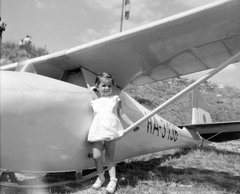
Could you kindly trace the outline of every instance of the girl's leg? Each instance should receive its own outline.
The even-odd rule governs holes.
[[[102,159],[103,143],[101,142],[93,142],[93,159],[94,159],[98,174],[99,173],[103,173],[103,166]]]
[[[108,164],[108,172],[109,170],[110,181],[106,189],[108,193],[114,193],[114,192],[116,188],[117,182],[116,173],[115,162],[114,157],[116,144],[116,140],[111,141],[107,142],[106,143],[106,152],[105,154],[106,160]]]
[[[116,140],[111,140],[113,141],[106,142],[106,151],[105,155],[108,166],[108,169],[110,178],[116,178],[116,173],[115,162],[114,157],[116,144]]]
[[[96,167],[97,169],[98,177],[96,181],[93,185],[92,187],[95,189],[99,189],[103,184],[105,181],[105,179],[103,169],[102,159],[103,143],[101,142],[94,142],[93,145],[93,158],[95,162]]]

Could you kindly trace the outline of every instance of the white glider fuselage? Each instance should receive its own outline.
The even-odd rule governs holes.
[[[76,171],[93,168],[94,164],[93,159],[87,157],[91,151],[91,145],[87,141],[87,135],[93,116],[93,112],[90,103],[92,99],[91,91],[89,89],[61,81],[31,73],[21,72],[13,72],[3,71],[1,74],[1,120],[1,170],[19,171],[26,172],[53,172]],[[156,115],[141,125],[139,132],[132,132],[117,142],[116,160],[120,161],[124,159],[145,154],[169,149],[189,146],[193,146],[201,144],[201,138],[193,131],[179,128]],[[123,103],[123,108],[127,115],[135,122],[149,112],[149,111],[138,103],[128,95],[116,88],[116,93],[118,93]],[[128,126],[123,123],[124,127]]]

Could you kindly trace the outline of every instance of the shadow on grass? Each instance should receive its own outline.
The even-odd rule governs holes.
[[[226,150],[217,149],[216,147],[209,145],[211,146],[209,146],[198,148],[204,151],[212,151],[216,153],[217,154],[224,154],[233,155],[240,156],[240,152],[237,152]]]
[[[240,176],[234,176],[229,173],[225,172],[219,172],[207,169],[200,169],[188,167],[184,168],[177,168],[172,165],[164,166],[160,165],[172,159],[179,159],[185,155],[188,155],[191,151],[195,150],[190,148],[186,148],[175,154],[158,155],[156,158],[151,158],[155,156],[153,155],[149,156],[152,157],[146,161],[146,157],[143,156],[144,160],[139,158],[139,161],[122,162],[118,164],[117,169],[117,175],[119,179],[119,185],[122,187],[126,187],[130,186],[135,187],[139,184],[139,181],[164,181],[166,185],[170,185],[173,181],[177,184],[186,185],[194,185],[194,187],[200,187],[204,186],[228,191],[233,191],[240,194]],[[90,186],[96,178],[88,181],[83,184],[72,184],[68,186],[59,187],[44,189],[45,193],[69,193],[78,192]],[[55,182],[56,180],[60,181],[68,180],[72,178],[64,174],[59,174],[49,174],[45,176],[40,179],[42,183],[48,183]],[[200,148],[201,151],[206,152],[214,152],[218,154],[226,154],[239,155],[239,153],[228,151],[219,150],[214,147],[209,146],[207,147]],[[3,191],[8,194],[16,193],[20,194],[25,193],[35,193],[33,189],[28,190],[7,188],[2,188],[4,189],[0,189],[0,193]],[[107,183],[109,180],[108,173],[106,173]],[[37,180],[33,180],[36,185]]]
[[[226,172],[219,172],[212,170],[206,169],[188,168],[175,168],[171,166],[161,166],[161,164],[168,160],[173,159],[177,159],[184,155],[188,154],[191,149],[184,149],[181,153],[171,154],[166,155],[161,158],[155,158],[148,161],[134,161],[129,163],[123,162],[118,165],[118,173],[120,180],[119,184],[123,186],[130,185],[134,187],[138,184],[138,181],[165,181],[166,183],[170,183],[175,182],[184,185],[194,185],[198,187],[204,186],[228,191],[233,191],[240,194],[240,176],[235,176]],[[213,151],[219,154],[226,154],[226,151],[217,150],[216,148],[212,147],[208,147],[204,148],[199,148],[205,151]],[[237,154],[239,157],[239,154],[232,152],[227,152],[227,154]],[[124,177],[124,179],[120,178]]]

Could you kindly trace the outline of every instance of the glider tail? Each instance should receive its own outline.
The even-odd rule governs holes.
[[[203,140],[205,141],[202,143],[206,145],[209,144],[209,140],[213,142],[220,142],[233,140],[240,139],[240,122],[238,121],[226,122],[212,122],[212,119],[207,107],[207,106],[199,90],[197,88],[193,90],[192,97],[193,106],[192,111],[192,125],[184,126],[188,129],[192,129],[198,131],[200,135],[204,138]]]
[[[195,88],[192,93],[192,106],[193,104],[192,113],[192,124],[197,124],[212,123],[212,119],[210,113],[208,112],[208,108],[198,88]]]

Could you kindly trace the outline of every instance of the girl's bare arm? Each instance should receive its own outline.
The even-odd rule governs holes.
[[[118,114],[121,119],[129,125],[130,125],[134,124],[132,120],[125,114],[122,108],[121,101],[119,101],[118,104]],[[137,127],[133,130],[135,131],[139,130],[139,127]]]

